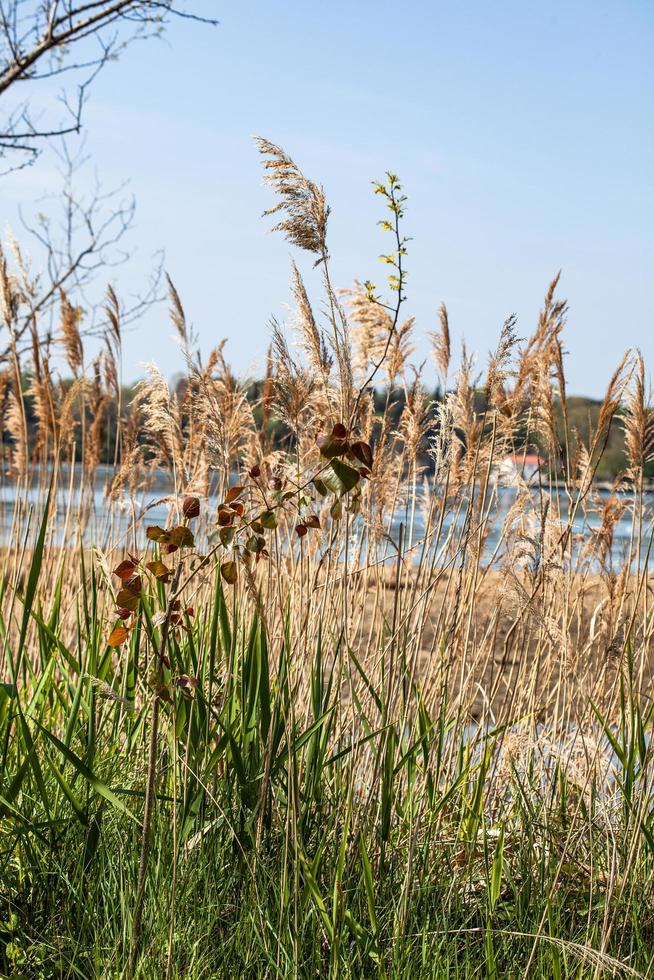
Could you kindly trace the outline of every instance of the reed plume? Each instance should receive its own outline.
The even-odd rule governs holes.
[[[279,147],[260,136],[254,139],[260,153],[266,158],[263,164],[265,172],[264,179],[281,199],[277,204],[263,212],[265,216],[279,214],[284,216],[273,229],[280,231],[296,246],[317,256],[316,264],[325,260],[327,253],[326,234],[329,211],[322,188],[304,176],[293,160]]]
[[[79,326],[82,314],[81,310],[70,303],[63,289],[60,292],[60,336],[64,349],[68,366],[75,377],[82,371],[84,362],[84,349]]]
[[[645,369],[641,352],[638,349],[635,353],[635,360],[632,378],[627,390],[623,418],[623,423],[629,477],[637,482],[643,466],[652,460],[654,452],[654,414],[647,404],[645,388]]]
[[[448,312],[445,303],[441,303],[439,309],[439,330],[431,333],[430,335],[432,342],[432,352],[444,386],[446,385],[451,357],[451,345]]]

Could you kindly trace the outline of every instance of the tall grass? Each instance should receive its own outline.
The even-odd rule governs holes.
[[[293,265],[294,343],[276,323],[260,397],[227,366],[221,344],[202,362],[171,283],[171,317],[184,353],[185,381],[174,393],[154,366],[129,404],[122,400],[120,302],[108,292],[104,350],[87,368],[78,312],[62,294],[59,339],[73,382],[59,382],[55,341],[18,350],[2,380],[4,453],[15,504],[2,557],[0,731],[0,968],[13,977],[585,977],[654,975],[654,868],[651,539],[642,468],[652,454],[653,430],[640,354],[628,353],[610,380],[595,432],[585,444],[569,428],[561,445],[555,417],[567,412],[562,337],[567,307],[551,285],[533,336],[521,343],[508,319],[481,381],[465,349],[455,372],[446,307],[432,341],[444,397],[432,404],[420,369],[411,365],[414,322],[404,316],[408,240],[403,229],[406,200],[394,174],[374,186],[383,207],[389,278],[337,293],[330,279],[325,194],[274,144],[259,142],[278,201],[279,229],[320,267],[324,294],[312,303],[297,265]],[[18,253],[1,265],[4,326],[9,332],[30,309],[30,276]],[[593,479],[612,425],[625,426],[629,467],[608,496],[600,496]],[[531,484],[514,467],[508,493],[497,479],[503,459],[538,449],[543,463]],[[612,536],[629,520],[629,552],[617,564]],[[149,506],[163,497],[170,517],[164,527],[148,524]]]

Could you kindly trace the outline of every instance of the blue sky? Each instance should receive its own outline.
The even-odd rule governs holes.
[[[164,41],[135,46],[97,81],[87,113],[87,148],[103,181],[109,185],[128,178],[139,208],[131,241],[136,253],[115,279],[125,295],[146,280],[156,249],[166,250],[166,264],[205,350],[227,336],[226,353],[238,370],[257,372],[263,363],[271,316],[287,317],[290,246],[259,215],[271,202],[250,137],[261,133],[286,148],[309,175],[323,183],[332,207],[330,235],[334,282],[346,288],[354,278],[382,280],[377,257],[386,243],[374,223],[381,215],[370,182],[389,168],[400,175],[409,196],[406,229],[411,236],[407,312],[417,315],[418,358],[426,356],[439,302],[447,302],[454,341],[464,339],[483,361],[508,313],[517,313],[521,337],[531,332],[549,279],[562,267],[561,291],[572,307],[567,335],[569,391],[600,396],[626,345],[640,345],[649,368],[654,362],[654,5],[648,0],[553,2],[422,2],[238,3],[196,0],[196,10],[216,13],[222,23],[215,30],[176,22]],[[169,376],[180,363],[164,307],[155,310],[127,337],[124,376],[133,380],[153,358]],[[16,226],[16,204],[29,208],[52,181],[52,161],[45,156],[33,169],[3,179],[0,197],[5,224]],[[312,283],[310,257],[298,256]]]

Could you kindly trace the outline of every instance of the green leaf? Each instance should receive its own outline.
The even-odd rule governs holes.
[[[81,803],[77,798],[72,788],[59,768],[47,753],[45,757],[57,783],[70,804],[81,824],[88,827],[88,819]]]
[[[170,529],[167,533],[168,541],[179,548],[184,547],[193,547],[195,542],[193,534],[187,526],[179,525]]]
[[[227,526],[219,528],[219,535],[221,543],[224,547],[229,547],[232,543],[235,537],[236,529],[232,526]]]
[[[379,932],[378,922],[376,912],[373,879],[373,874],[363,835],[360,835],[360,851],[363,871],[364,885],[366,894],[369,916],[373,933],[377,939]]]
[[[490,905],[492,911],[499,900],[501,892],[503,865],[504,835],[504,826],[500,830],[500,835],[498,840],[491,870],[490,891]]]
[[[31,610],[35,595],[42,562],[51,495],[52,485],[51,481],[48,491],[38,537],[34,551],[26,589],[23,598],[23,614],[17,650],[17,662],[13,672],[12,680],[14,684],[19,674],[25,647],[26,636],[31,614]]]
[[[236,563],[233,561],[229,561],[222,564],[220,568],[221,574],[223,578],[227,583],[232,585],[236,583],[238,577]]]
[[[331,467],[342,488],[340,492],[343,494],[351,490],[356,486],[360,479],[360,475],[357,470],[338,459],[333,459],[330,464]]]
[[[35,722],[47,738],[56,746],[75,769],[92,787],[98,794],[102,796],[117,809],[122,812],[140,826],[140,821],[125,805],[105,783],[88,768],[76,754],[59,739],[38,722]]]

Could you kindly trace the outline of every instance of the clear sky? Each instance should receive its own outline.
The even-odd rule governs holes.
[[[259,133],[284,146],[311,177],[323,183],[331,204],[330,235],[334,280],[345,288],[354,278],[382,280],[383,268],[376,259],[386,242],[374,224],[381,215],[369,182],[390,168],[401,176],[408,196],[407,233],[413,236],[407,264],[410,274],[406,311],[417,315],[420,338],[435,327],[438,303],[447,302],[453,336],[484,356],[494,346],[503,318],[516,312],[522,337],[531,332],[547,283],[559,268],[571,309],[567,336],[569,392],[600,396],[626,345],[640,345],[650,371],[654,361],[654,4],[649,0],[541,0],[485,0],[278,2],[196,0],[196,8],[221,18],[216,30],[176,22],[164,41],[135,46],[97,81],[87,113],[87,146],[102,179],[108,185],[127,178],[139,206],[132,239],[136,254],[115,280],[124,294],[146,279],[156,249],[166,250],[166,263],[205,351],[224,336],[230,339],[225,353],[240,371],[261,369],[271,318],[287,316],[289,245],[259,215],[271,202],[250,137]],[[125,379],[141,375],[143,362],[154,359],[169,376],[180,363],[164,308],[157,308],[129,336],[126,345]],[[51,162],[44,158],[32,169],[3,179],[0,198],[5,223],[14,225],[17,202],[29,209],[50,179]],[[302,269],[310,270],[311,258],[300,256]]]

